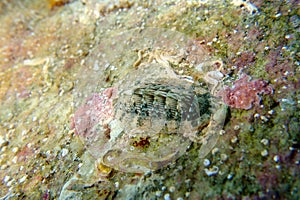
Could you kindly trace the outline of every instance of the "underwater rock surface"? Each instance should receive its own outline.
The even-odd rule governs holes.
[[[300,199],[300,154],[299,147],[300,107],[299,38],[300,26],[299,1],[229,0],[200,1],[196,0],[141,1],[135,0],[47,0],[1,0],[0,6],[0,199],[206,199]],[[131,159],[130,154],[118,153],[116,167],[110,166],[106,156],[105,164],[102,159],[106,153],[95,143],[84,139],[84,129],[100,128],[106,136],[120,140],[122,131],[110,132],[110,126],[95,126],[100,123],[105,124],[114,120],[128,122],[132,114],[138,123],[122,123],[121,130],[127,130],[133,127],[149,130],[147,123],[150,104],[155,97],[162,100],[160,113],[171,113],[163,117],[167,127],[177,129],[178,134],[183,132],[170,122],[180,116],[176,105],[184,105],[170,97],[183,98],[182,92],[173,91],[176,81],[170,85],[156,79],[151,70],[146,69],[165,67],[169,64],[171,68],[168,72],[177,75],[172,79],[187,83],[186,93],[200,95],[209,92],[211,112],[215,114],[214,93],[214,83],[222,82],[231,96],[241,98],[229,103],[224,125],[214,124],[220,132],[214,137],[203,137],[207,131],[203,126],[198,133],[191,130],[191,134],[171,135],[178,143],[180,137],[186,143],[179,145],[181,156],[172,157],[172,147],[166,148],[171,159],[155,168],[149,169],[147,161],[139,165],[148,167],[141,173],[136,173],[133,167],[122,165],[122,157]],[[136,153],[159,146],[159,153],[164,149],[146,136],[130,142]],[[193,73],[193,69],[204,69],[208,66],[212,67],[212,73]],[[93,109],[96,122],[91,123],[90,116],[84,112]],[[223,116],[220,108],[219,114],[209,117],[209,122]],[[75,118],[82,118],[82,122],[77,124],[77,131],[73,129]],[[160,31],[144,31],[150,27]],[[111,143],[113,147],[120,146],[119,142]],[[167,98],[163,99],[159,94],[167,94]],[[244,73],[252,79],[242,78]],[[267,87],[272,86],[272,94]],[[205,106],[207,98],[202,98]],[[152,154],[152,160],[158,159]],[[154,77],[150,82],[149,75]],[[141,78],[146,81],[140,84]],[[208,110],[204,108],[200,114]],[[109,96],[112,101],[106,101]],[[165,88],[170,92],[164,93]]]

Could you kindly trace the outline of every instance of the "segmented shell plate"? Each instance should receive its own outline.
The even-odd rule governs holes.
[[[124,125],[126,132],[135,135],[137,134],[149,136],[151,134],[155,134],[160,131],[164,132],[167,134],[181,134],[182,131],[188,131],[193,132],[198,131],[199,126],[206,124],[210,117],[209,100],[209,93],[198,95],[195,93],[191,85],[186,82],[179,79],[173,80],[172,79],[167,81],[159,80],[153,83],[147,83],[136,88],[130,91],[124,91],[116,104],[116,116]],[[188,123],[191,125],[189,130],[182,130],[182,123]],[[202,113],[198,112],[202,109]]]

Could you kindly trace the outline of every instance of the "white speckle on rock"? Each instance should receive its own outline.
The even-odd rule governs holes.
[[[214,148],[212,151],[213,156],[214,155],[218,153],[219,151],[219,149],[218,148]]]
[[[206,159],[204,159],[203,163],[205,167],[208,167],[210,164],[210,160]]]
[[[7,183],[10,179],[10,176],[5,176],[3,180],[3,182]]]
[[[169,189],[169,190],[172,194],[175,190],[175,187],[173,186],[172,185]]]
[[[258,12],[258,11],[257,7],[253,4],[247,1],[243,0],[232,0],[231,3],[232,4],[238,7],[245,8],[250,14],[254,14]]]
[[[226,161],[228,159],[228,155],[226,154],[221,154],[220,156],[222,161]]]
[[[18,153],[19,148],[18,147],[14,147],[12,150],[12,152],[16,153],[17,151]]]
[[[276,163],[280,161],[280,159],[278,155],[275,155],[273,158],[273,159]]]
[[[28,143],[27,146],[29,148],[31,148],[33,145],[33,143]]]
[[[260,114],[256,113],[255,115],[254,113],[254,118],[259,118],[260,116]]]
[[[240,128],[240,126],[239,125],[235,125],[234,128],[234,130],[239,130]]]
[[[269,145],[269,140],[268,140],[264,138],[264,140],[263,138],[260,142],[264,145],[266,146]]]
[[[238,140],[237,136],[233,136],[232,140],[231,138],[231,143],[235,144],[235,142],[236,144]]]
[[[78,166],[78,168],[81,168],[83,164],[84,163],[79,163]]]
[[[281,16],[282,14],[281,13],[277,13],[275,16],[275,18],[277,18]]]
[[[46,156],[49,157],[51,156],[51,151],[49,150],[47,151],[46,152]]]
[[[18,157],[16,155],[12,160],[12,162],[16,164],[18,159]]]
[[[225,130],[221,130],[219,133],[221,135],[223,135],[227,132]]]
[[[4,169],[8,168],[8,165],[4,164],[0,167],[1,170],[6,170]]]
[[[22,183],[27,179],[27,175],[23,176],[20,180],[19,178],[19,181],[17,182]]]
[[[14,128],[14,124],[10,124],[8,127],[9,129],[13,129]]]
[[[8,187],[9,187],[13,184],[14,180],[15,179],[10,180],[6,185]]]
[[[265,148],[262,152],[261,150],[261,155],[264,157],[268,156],[268,152]]]
[[[227,177],[228,180],[231,180],[233,178],[233,174],[228,174]]]
[[[290,152],[291,151],[295,150],[295,148],[293,147],[289,147]]]
[[[161,193],[163,192],[160,191],[156,191],[155,194],[157,197],[161,197]]]
[[[207,175],[210,176],[216,175],[219,171],[219,168],[217,166],[213,166],[213,167],[209,169],[205,168],[204,170]]]
[[[169,193],[168,193],[164,195],[164,200],[171,200],[170,195]]]
[[[235,65],[230,68],[233,70],[237,69],[237,65],[236,67]]]
[[[267,122],[269,119],[265,116],[261,116],[260,119],[265,122]]]
[[[190,192],[186,192],[185,195],[187,198],[190,196]]]
[[[4,145],[5,141],[4,138],[1,134],[0,136],[0,145],[1,147],[3,143]]]
[[[61,156],[64,157],[68,154],[69,150],[65,148],[64,147],[61,151]]]
[[[37,117],[35,116],[32,117],[32,122],[35,122],[37,119]]]
[[[27,134],[27,130],[22,130],[21,135],[24,136]]]

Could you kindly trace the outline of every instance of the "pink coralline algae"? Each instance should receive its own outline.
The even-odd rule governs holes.
[[[260,105],[261,98],[260,98],[259,94],[270,94],[273,92],[273,88],[266,82],[262,80],[254,80],[250,81],[250,77],[248,75],[244,74],[243,74],[240,79],[236,80],[232,88],[228,87],[227,87],[219,93],[225,103],[231,107],[240,109],[244,109],[247,110],[252,108],[253,104],[258,105]]]
[[[91,137],[96,134],[94,128],[97,124],[101,125],[103,129],[107,128],[107,124],[112,119],[114,114],[113,111],[113,104],[112,102],[115,97],[117,92],[117,88],[107,88],[101,94],[96,93],[87,99],[85,104],[79,108],[75,113],[73,125],[75,129],[75,133],[85,137]]]

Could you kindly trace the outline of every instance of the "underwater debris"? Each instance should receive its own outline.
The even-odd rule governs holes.
[[[258,105],[260,105],[261,98],[260,98],[259,94],[272,94],[273,90],[273,88],[266,82],[262,80],[254,80],[250,81],[250,76],[243,74],[240,79],[236,80],[232,88],[228,87],[227,87],[219,93],[225,103],[231,107],[235,108],[248,110],[252,108],[253,104]]]

